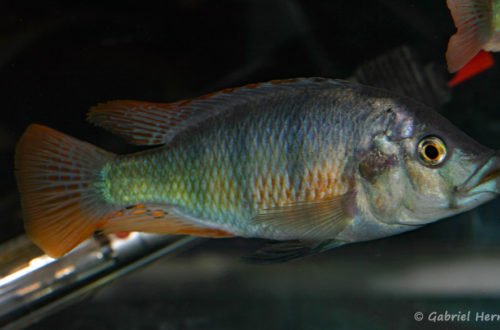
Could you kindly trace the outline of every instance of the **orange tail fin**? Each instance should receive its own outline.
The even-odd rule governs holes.
[[[17,183],[21,194],[21,202],[26,231],[29,237],[51,257],[58,257],[66,253],[86,239],[96,230],[102,226],[102,222],[109,213],[113,211],[98,194],[99,172],[103,165],[115,156],[114,155],[85,142],[76,139],[41,125],[30,125],[16,147],[15,163]]]

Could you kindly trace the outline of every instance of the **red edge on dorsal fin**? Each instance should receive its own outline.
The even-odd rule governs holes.
[[[179,133],[198,124],[204,120],[234,108],[237,103],[247,102],[257,96],[274,89],[279,85],[284,85],[302,81],[307,83],[308,79],[300,78],[276,80],[264,83],[249,84],[242,87],[225,89],[193,98],[170,103],[161,103],[127,100],[115,100],[92,107],[87,117],[90,122],[121,136],[133,144],[144,145],[157,145],[166,144],[170,141]]]
[[[473,77],[490,68],[494,65],[494,60],[492,55],[488,52],[484,51],[480,51],[474,58],[458,71],[458,72],[449,82],[447,86],[451,88]]]
[[[126,100],[115,100],[92,107],[87,117],[90,122],[123,137],[133,144],[142,145],[158,145],[167,143],[173,136],[186,127],[195,109],[187,106],[179,107],[180,102],[168,103],[159,103],[142,101]]]

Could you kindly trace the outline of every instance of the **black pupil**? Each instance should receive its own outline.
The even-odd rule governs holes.
[[[431,145],[427,145],[424,150],[426,157],[432,160],[437,159],[439,155],[439,151],[438,150],[435,146]]]

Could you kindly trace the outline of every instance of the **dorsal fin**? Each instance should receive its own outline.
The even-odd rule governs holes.
[[[358,67],[351,78],[362,84],[374,87],[382,88],[398,94],[412,98],[429,106],[437,108],[450,99],[450,92],[446,85],[444,72],[438,71],[432,63],[424,66],[420,61],[415,51],[409,46],[403,45],[387,52],[365,63]]]
[[[91,108],[87,118],[91,122],[125,138],[132,143],[142,145],[158,145],[167,143],[180,132],[197,125],[206,119],[231,110],[237,105],[246,103],[258,98],[272,95],[277,92],[302,86],[323,86],[327,84],[340,84],[338,81],[321,78],[294,78],[283,80],[275,80],[264,83],[249,84],[238,88],[230,88],[191,99],[170,103],[157,103],[140,101],[122,100],[111,101]]]

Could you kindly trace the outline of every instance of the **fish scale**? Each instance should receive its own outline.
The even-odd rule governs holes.
[[[335,167],[342,166],[337,162],[324,160],[318,154],[321,149],[332,148],[330,141],[317,139],[318,131],[311,122],[317,114],[297,116],[294,123],[285,115],[290,109],[282,109],[281,113],[272,112],[260,117],[252,117],[237,125],[220,122],[210,123],[220,127],[192,137],[182,137],[182,143],[173,143],[171,147],[151,151],[113,161],[106,170],[106,178],[111,184],[123,177],[128,177],[127,184],[113,190],[107,198],[113,203],[120,205],[126,203],[163,203],[176,206],[191,216],[213,223],[219,223],[231,227],[240,226],[243,233],[247,230],[242,224],[261,210],[292,203],[298,200],[312,200],[330,195],[339,195],[345,193],[348,189],[337,176],[329,180],[332,175],[339,174]],[[305,138],[301,142],[302,148],[298,148],[296,139],[300,136]],[[159,153],[162,161],[155,159]],[[296,173],[289,173],[295,170],[303,171]],[[308,155],[315,157],[307,160]],[[300,115],[301,109],[295,109]],[[296,164],[291,167],[286,164]],[[143,184],[138,186],[137,181]]]

